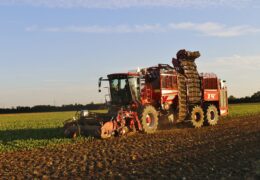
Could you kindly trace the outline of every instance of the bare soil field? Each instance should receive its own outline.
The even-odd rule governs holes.
[[[0,177],[4,179],[29,179],[33,178],[46,179],[74,179],[78,178],[91,179],[260,179],[260,115],[254,115],[250,117],[239,117],[231,119],[221,120],[217,126],[194,129],[184,125],[167,130],[160,130],[153,134],[139,134],[129,135],[126,137],[114,138],[107,140],[99,140],[95,139],[91,141],[80,142],[49,148],[43,148],[25,151],[5,152],[0,153]]]

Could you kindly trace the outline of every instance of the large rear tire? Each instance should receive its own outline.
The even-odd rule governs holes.
[[[147,106],[145,106],[141,114],[141,119],[143,130],[146,133],[153,133],[157,130],[158,124],[158,114],[156,110],[153,106],[149,105]]]
[[[200,106],[196,106],[192,109],[191,116],[191,121],[192,125],[196,128],[199,128],[203,126],[204,120],[204,114],[203,110]]]
[[[218,111],[215,105],[212,104],[208,106],[206,110],[206,115],[205,120],[206,118],[206,124],[209,125],[213,126],[217,124],[219,119]]]

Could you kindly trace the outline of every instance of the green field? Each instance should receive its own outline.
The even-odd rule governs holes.
[[[67,143],[72,143],[80,141],[87,141],[92,140],[92,138],[82,137],[75,140],[68,139],[63,137],[63,129],[62,131],[63,122],[73,116],[75,112],[58,112],[54,113],[38,113],[18,114],[0,115],[0,151],[8,151],[22,149],[31,149],[37,147],[55,146],[55,145]],[[260,103],[256,104],[246,104],[230,105],[229,119],[230,118],[242,116],[248,116],[260,113]]]
[[[63,121],[73,116],[74,112],[59,112],[57,113],[44,113],[18,114],[4,115],[0,115],[0,151],[8,150],[23,149],[27,149],[44,146],[57,144],[62,143],[69,143],[71,140],[63,138],[62,131]]]
[[[229,105],[229,117],[235,117],[244,116],[248,116],[256,114],[259,114],[260,112],[260,103],[253,103],[251,104],[235,104]]]

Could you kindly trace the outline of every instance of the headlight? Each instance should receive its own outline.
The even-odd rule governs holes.
[[[85,117],[89,116],[89,111],[87,110],[82,110],[80,114],[81,114],[81,117]]]

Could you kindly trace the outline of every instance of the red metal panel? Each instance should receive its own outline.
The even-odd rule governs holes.
[[[218,101],[219,99],[219,95],[218,90],[209,90],[205,89],[204,92],[204,100],[207,101]]]

